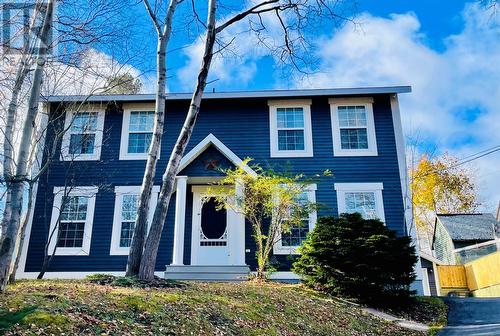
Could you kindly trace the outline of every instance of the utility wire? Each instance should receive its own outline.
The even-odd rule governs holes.
[[[471,155],[465,157],[460,160],[455,164],[449,167],[445,167],[445,168],[432,171],[423,175],[416,176],[412,179],[417,179],[421,178],[440,172],[446,171],[457,167],[470,162],[486,156],[494,153],[500,151],[500,145],[498,145],[475,153]]]

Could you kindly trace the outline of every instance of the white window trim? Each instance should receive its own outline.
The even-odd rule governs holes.
[[[298,251],[299,246],[283,246],[281,238],[281,232],[279,232],[277,237],[278,241],[274,244],[273,249],[273,253],[276,255],[284,255],[299,254]],[[317,184],[309,184],[305,189],[305,193],[306,191],[308,197],[308,201],[312,203],[316,203],[316,196]],[[313,230],[316,224],[317,220],[317,211],[312,211],[309,215],[309,233]]]
[[[67,196],[87,196],[88,198],[87,210],[82,247],[81,248],[71,247],[56,247],[59,228],[57,226],[62,203],[62,197],[64,196],[66,187],[54,187],[54,201],[49,232],[49,237],[52,232],[54,233],[49,244],[48,253],[51,254],[55,251],[55,255],[62,256],[84,256],[90,254],[90,250],[92,230],[95,206],[96,195],[99,187],[90,186],[80,187],[67,187],[72,189],[67,194]]]
[[[378,156],[376,136],[374,119],[373,106],[374,101],[372,97],[355,97],[351,98],[331,98],[329,99],[333,140],[333,152],[334,156]],[[338,107],[341,106],[354,106],[353,105],[365,107],[367,122],[367,127],[368,149],[342,149],[341,147],[340,128],[338,116]]]
[[[116,186],[114,190],[115,190],[115,200],[113,222],[111,241],[110,248],[110,255],[128,255],[130,248],[128,247],[121,247],[119,246],[121,230],[121,215],[123,196],[126,195],[139,195],[141,190],[141,186]],[[160,186],[153,186],[152,193],[149,206],[148,229],[151,224],[154,213],[154,210],[157,204],[158,194],[160,190]]]
[[[335,183],[335,188],[337,196],[337,200],[338,212],[339,215],[346,212],[346,207],[345,196],[346,192],[373,192],[375,196],[376,208],[376,212],[378,217],[381,221],[385,223],[385,216],[382,191],[383,189],[383,183]]]
[[[65,112],[64,133],[62,138],[61,151],[61,161],[83,161],[100,160],[103,136],[105,113],[105,108],[91,106],[89,107],[83,107],[78,111],[69,110]],[[93,154],[70,154],[69,152],[71,133],[70,126],[73,120],[73,115],[84,112],[97,112],[97,128],[95,133],[94,150]]]
[[[297,100],[269,100],[268,103],[270,111],[270,156],[274,158],[287,157],[313,157],[313,144],[312,135],[311,112],[311,107],[312,101],[309,99],[301,99]],[[283,107],[302,107],[304,114],[304,150],[278,150],[278,144],[277,113],[277,109]]]
[[[155,112],[155,106],[150,104],[128,104],[124,105],[123,114],[122,124],[120,145],[119,160],[146,160],[148,156],[148,153],[128,153],[128,146],[130,122],[130,118],[131,112],[151,111]]]

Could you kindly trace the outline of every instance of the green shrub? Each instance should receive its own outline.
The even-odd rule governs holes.
[[[415,279],[413,267],[417,260],[414,248],[409,237],[398,237],[394,231],[390,230],[379,220],[366,220],[357,214],[343,214],[339,218],[329,217],[320,218],[315,228],[310,234],[300,249],[301,257],[294,263],[293,270],[302,276],[305,284],[311,287],[333,294],[346,295],[364,302],[379,303],[395,302],[409,297],[413,293],[410,289],[410,285]]]

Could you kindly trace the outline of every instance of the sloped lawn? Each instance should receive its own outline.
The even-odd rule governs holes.
[[[242,283],[189,283],[171,288],[135,288],[94,284],[87,281],[22,281],[10,287],[6,293],[0,295],[0,334],[15,335],[243,335],[422,335],[379,320],[350,305],[323,297],[315,292],[307,290],[298,285]]]

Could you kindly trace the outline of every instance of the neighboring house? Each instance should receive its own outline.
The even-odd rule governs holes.
[[[493,252],[497,251],[497,241],[500,231],[499,223],[492,214],[437,214],[435,222],[435,226],[433,238],[433,246],[434,256],[445,264],[462,264]]]
[[[423,286],[424,295],[431,296],[439,296],[439,286],[437,274],[437,265],[443,265],[443,262],[432,256],[420,249],[420,260],[422,272]]]
[[[227,279],[236,277],[255,269],[255,248],[250,227],[241,216],[231,211],[214,212],[215,203],[210,197],[209,184],[215,182],[221,175],[217,167],[228,167],[241,164],[244,158],[251,157],[260,166],[313,176],[330,169],[335,177],[309,186],[304,196],[323,205],[318,213],[307,217],[308,224],[283,235],[274,249],[272,260],[279,271],[273,276],[284,279],[297,278],[290,271],[291,263],[298,247],[315,224],[317,216],[334,215],[345,212],[359,212],[367,218],[379,218],[400,235],[415,231],[405,227],[411,221],[403,200],[406,190],[404,143],[397,94],[411,92],[409,87],[369,88],[205,93],[199,117],[181,165],[160,243],[156,268],[159,275],[174,278]],[[56,251],[47,273],[48,277],[81,277],[95,272],[123,273],[133,230],[137,199],[140,189],[153,126],[154,95],[111,95],[86,97],[76,96],[50,97],[45,105],[51,120],[61,119],[69,130],[56,145],[62,153],[40,179],[37,189],[36,202],[27,234],[19,276],[34,277],[40,269],[49,232],[58,232],[59,240],[51,239],[48,252]],[[189,106],[190,94],[168,94],[166,104],[166,122],[156,176],[151,207],[155,205],[163,171]],[[53,128],[49,127],[46,137],[46,147],[51,149],[55,138]],[[84,101],[80,113],[74,114],[72,103]],[[68,176],[77,176],[69,179],[71,187],[68,193]]]

